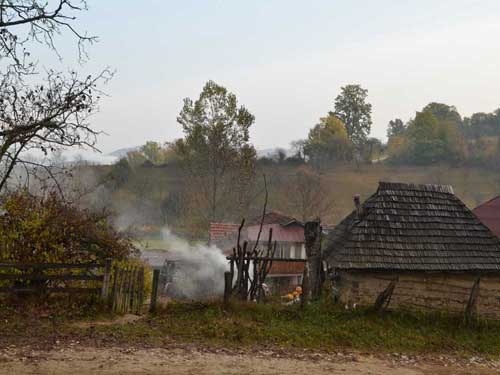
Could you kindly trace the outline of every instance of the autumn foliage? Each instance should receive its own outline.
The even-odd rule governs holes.
[[[128,236],[115,230],[109,222],[109,212],[93,212],[83,209],[72,203],[66,202],[57,193],[52,193],[43,198],[31,195],[24,191],[7,194],[2,197],[2,213],[0,217],[0,261],[9,262],[53,262],[76,263],[98,261],[110,258],[121,261],[136,250]]]

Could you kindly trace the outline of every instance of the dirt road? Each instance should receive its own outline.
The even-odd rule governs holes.
[[[477,374],[482,375],[499,374],[500,363],[487,362],[479,363],[467,361],[441,361],[434,359],[421,359],[413,360],[405,356],[395,359],[390,356],[377,357],[365,354],[348,354],[319,355],[309,354],[300,358],[284,357],[276,353],[266,352],[242,354],[221,352],[217,353],[197,350],[175,349],[138,349],[81,347],[76,344],[48,351],[34,350],[26,348],[9,347],[0,349],[0,375],[45,374],[57,375],[116,374],[225,374],[229,375],[258,374],[316,374],[320,375],[324,374],[417,375],[452,375]]]

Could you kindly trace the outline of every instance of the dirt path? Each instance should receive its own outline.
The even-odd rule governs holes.
[[[71,346],[46,352],[37,350],[9,347],[0,351],[0,375],[47,374],[55,375],[118,374],[229,374],[233,375],[282,374],[290,375],[297,374],[323,374],[418,375],[459,375],[472,374],[487,375],[500,373],[496,363],[439,363],[435,360],[401,361],[392,360],[389,356],[378,358],[368,355],[309,355],[303,359],[283,358],[276,353],[246,354],[235,354],[194,351],[183,349],[149,349],[95,348]]]

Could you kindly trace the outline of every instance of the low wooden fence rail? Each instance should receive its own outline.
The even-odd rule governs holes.
[[[82,263],[78,264],[68,263],[0,263],[0,282],[5,281],[11,281],[13,285],[5,286],[0,285],[0,293],[38,293],[42,292],[55,293],[100,293],[103,300],[108,299],[108,293],[111,276],[111,260],[108,260],[104,263]],[[99,287],[85,285],[88,282],[96,282],[102,285]],[[75,281],[81,281],[78,286],[67,286],[68,282],[73,282]],[[75,270],[80,271],[75,274]]]
[[[123,313],[133,313],[138,314],[142,313],[144,301],[144,267],[123,267],[117,266],[112,269],[112,261],[107,259],[105,263],[82,263],[78,264],[68,263],[0,263],[0,293],[26,294],[33,293],[93,293],[100,294],[102,300],[108,303],[114,312]],[[9,285],[3,285],[6,281]]]

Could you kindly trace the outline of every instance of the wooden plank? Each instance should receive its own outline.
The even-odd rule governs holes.
[[[308,260],[305,259],[289,258],[285,258],[265,257],[259,257],[247,256],[242,259],[247,260],[267,261],[280,262],[303,263],[304,263]],[[231,261],[235,259],[235,257],[233,256],[229,256],[225,258]]]
[[[10,268],[19,269],[58,269],[62,268],[73,269],[83,269],[104,268],[106,265],[99,263],[82,263],[78,264],[74,263],[0,263],[0,269]]]
[[[25,293],[44,292],[42,291],[53,293],[95,293],[99,292],[102,288],[87,288],[65,287],[51,287],[47,288],[41,287],[0,287],[0,293]]]
[[[112,260],[110,259],[106,259],[104,273],[102,281],[103,281],[101,293],[101,299],[105,301],[107,300],[109,291],[111,275],[112,267]]]
[[[72,275],[68,274],[58,275],[48,275],[18,274],[0,274],[0,280],[58,280],[67,281],[74,280],[103,281],[103,275]]]
[[[224,273],[224,278],[225,282],[224,289],[224,303],[226,306],[229,302],[231,294],[232,288],[233,274],[230,272],[232,271],[228,271]]]
[[[478,277],[475,281],[471,289],[470,295],[464,313],[466,322],[471,322],[474,314],[475,307],[477,303],[477,298],[479,294],[480,282],[480,278]]]
[[[110,301],[111,311],[114,311],[116,297],[117,291],[117,281],[118,267],[116,267],[114,268],[113,277],[113,282],[111,296]]]
[[[139,285],[138,308],[138,314],[142,314],[144,302],[144,277],[145,271],[144,267],[141,267],[139,274]]]
[[[153,273],[152,289],[151,294],[150,308],[150,312],[154,312],[156,310],[157,304],[158,290],[159,278],[160,270],[155,269]]]

